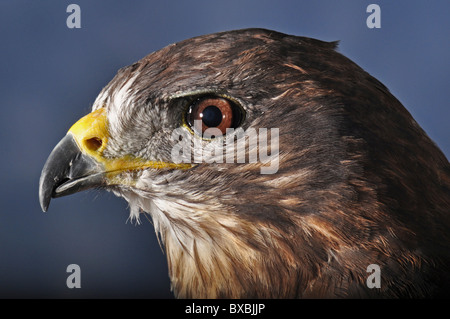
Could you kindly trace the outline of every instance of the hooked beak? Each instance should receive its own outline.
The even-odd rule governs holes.
[[[91,188],[105,185],[105,174],[103,165],[91,157],[82,153],[75,140],[72,134],[68,133],[54,148],[46,162],[42,171],[39,183],[39,199],[42,210],[47,211],[51,198],[59,197],[72,194],[77,192]]]
[[[57,144],[46,161],[42,171],[39,183],[39,199],[42,210],[47,211],[51,198],[63,196],[75,193],[87,189],[106,185],[106,179],[105,175],[106,171],[105,162],[101,156],[106,144],[108,138],[107,131],[107,127],[106,112],[104,108],[100,108],[84,117],[74,124],[63,139]]]
[[[109,140],[108,122],[105,108],[99,108],[81,119],[72,126],[65,137],[55,147],[48,158],[43,168],[39,183],[39,199],[41,207],[44,212],[48,209],[51,199],[71,194],[92,188],[119,185],[134,186],[134,181],[120,176],[123,171],[135,171],[145,169],[185,169],[192,168],[191,164],[180,163],[178,164],[158,161],[148,160],[130,155],[126,155],[118,157],[105,157],[103,153]]]

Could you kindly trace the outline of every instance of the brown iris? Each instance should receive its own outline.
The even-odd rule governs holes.
[[[221,97],[205,97],[199,99],[192,104],[189,109],[186,117],[187,123],[197,133],[202,134],[209,128],[215,128],[221,131],[222,135],[225,135],[227,128],[234,128],[239,124],[241,116],[239,108],[230,101]],[[199,124],[201,120],[201,129]]]

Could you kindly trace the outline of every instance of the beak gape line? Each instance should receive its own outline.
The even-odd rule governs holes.
[[[176,164],[183,163],[246,163],[246,141],[248,141],[248,159],[247,163],[261,163],[266,166],[260,166],[260,174],[274,174],[278,171],[279,163],[279,128],[270,128],[270,143],[268,143],[268,128],[260,128],[258,132],[253,128],[249,128],[245,131],[240,127],[236,129],[227,127],[225,136],[218,128],[209,128],[205,130],[203,134],[199,135],[197,133],[186,135],[184,127],[180,127],[172,131],[172,140],[177,142],[173,147],[171,151],[171,161]],[[202,121],[196,119],[195,124],[201,127]],[[211,142],[204,145],[204,140],[210,140]]]

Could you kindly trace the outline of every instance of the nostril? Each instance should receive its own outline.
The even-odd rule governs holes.
[[[87,139],[84,142],[86,148],[91,151],[96,151],[101,148],[102,144],[102,140],[100,138],[94,137],[93,138]]]

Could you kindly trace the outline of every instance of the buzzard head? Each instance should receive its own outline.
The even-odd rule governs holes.
[[[46,212],[51,199],[94,187],[111,191],[129,201],[132,218],[138,221],[141,213],[149,213],[166,252],[173,291],[177,297],[187,298],[376,297],[414,297],[433,296],[448,288],[450,228],[450,166],[446,158],[388,89],[351,61],[336,51],[336,44],[259,29],[247,29],[200,36],[168,46],[119,71],[94,102],[92,112],[75,123],[48,158],[41,175],[39,195],[42,208]],[[381,272],[381,287],[367,286],[368,266],[377,264]]]

